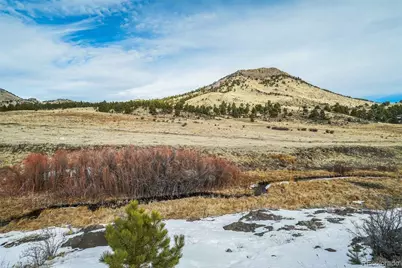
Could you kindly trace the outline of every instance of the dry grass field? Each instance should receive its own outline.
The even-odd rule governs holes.
[[[211,193],[246,196],[228,198],[194,197],[143,204],[144,208],[159,210],[164,217],[192,219],[243,211],[265,207],[294,209],[312,207],[357,205],[352,201],[364,201],[367,207],[376,207],[384,196],[397,198],[402,196],[402,184],[399,173],[402,166],[402,125],[380,124],[369,124],[319,125],[296,121],[270,122],[258,120],[252,123],[247,119],[230,119],[176,118],[171,116],[129,115],[100,113],[88,108],[47,111],[17,111],[0,113],[0,168],[20,163],[31,152],[52,154],[59,149],[75,150],[81,148],[114,147],[118,148],[133,145],[141,147],[168,146],[195,149],[206,155],[217,155],[235,163],[242,171],[240,178],[228,187],[211,190]],[[116,216],[122,213],[123,209],[107,207],[92,211],[84,207],[71,208],[44,209],[37,218],[14,221],[0,228],[0,232],[21,229],[35,229],[39,227],[70,224],[76,226],[110,222]],[[0,221],[19,216],[52,205],[82,202],[95,203],[107,200],[84,197],[56,197],[49,193],[34,193],[15,196],[0,195]],[[273,184],[265,195],[254,196],[249,185],[260,182],[278,182],[288,181],[290,184]],[[327,181],[295,181],[303,178],[345,176],[351,178]],[[271,129],[276,126],[289,128],[288,131]],[[130,196],[116,196],[113,198],[130,198]],[[319,130],[316,132],[309,131],[310,128]],[[332,129],[333,134],[325,133]]]
[[[259,121],[251,123],[249,119],[193,119],[175,118],[171,116],[128,115],[99,113],[90,108],[88,109],[72,109],[49,111],[20,111],[0,113],[0,145],[16,145],[25,144],[29,145],[58,144],[64,144],[68,146],[111,145],[125,145],[129,144],[143,146],[157,145],[188,146],[200,147],[218,152],[228,150],[262,152],[290,152],[295,148],[308,148],[320,146],[370,146],[389,147],[402,145],[402,125],[379,124],[349,124],[341,126],[307,124],[303,122],[271,122]],[[291,129],[288,131],[272,130],[272,126],[285,127]],[[0,154],[0,161],[9,161],[7,156]],[[334,134],[325,133],[327,129],[333,130]],[[308,131],[310,128],[317,128],[318,132]],[[307,128],[306,132],[297,130],[302,128]]]

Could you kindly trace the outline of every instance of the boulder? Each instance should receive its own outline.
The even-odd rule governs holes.
[[[98,232],[87,232],[69,239],[66,243],[65,243],[60,247],[70,247],[74,249],[85,249],[97,247],[102,246],[107,246],[108,244],[105,237],[105,231],[100,231]]]

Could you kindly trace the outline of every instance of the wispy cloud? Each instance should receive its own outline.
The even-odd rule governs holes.
[[[0,44],[0,62],[1,86],[23,96],[36,96],[40,98],[68,97],[93,100],[165,96],[187,91],[212,82],[227,74],[239,69],[274,66],[301,77],[319,86],[345,94],[359,97],[401,94],[402,80],[400,73],[402,62],[398,56],[402,54],[402,13],[402,1],[344,1],[328,2],[318,1],[269,3],[244,5],[244,1],[236,1],[236,5],[213,4],[192,6],[190,0],[178,10],[168,5],[147,4],[143,1],[104,0],[54,1],[22,3],[13,5],[18,14],[29,14],[37,16],[71,16],[88,15],[78,21],[56,25],[37,22],[36,17],[31,23],[10,12],[0,14],[0,36],[8,36]],[[124,11],[124,18],[119,23],[119,32],[103,32],[107,35],[124,34],[124,39],[92,45],[83,39],[71,41],[65,36],[103,26],[107,20],[99,19]],[[4,2],[0,1],[0,10],[5,9]]]
[[[56,16],[85,15],[110,15],[111,13],[124,11],[127,7],[131,6],[132,1],[126,0],[46,0],[42,1],[9,1],[9,6],[12,6],[15,10],[24,11],[33,17],[45,15],[52,17]]]

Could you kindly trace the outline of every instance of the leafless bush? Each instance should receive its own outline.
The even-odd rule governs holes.
[[[340,175],[346,175],[346,173],[351,171],[354,169],[346,163],[344,162],[337,162],[334,164],[326,167],[326,168],[328,171],[338,173]]]
[[[136,198],[186,194],[219,188],[236,182],[239,176],[239,170],[235,165],[224,159],[212,156],[206,156],[194,150],[186,149],[175,149],[168,147],[142,148],[128,147],[120,149],[109,148],[97,150],[60,151],[51,157],[39,154],[32,154],[20,165],[15,166],[11,175],[6,178],[0,178],[7,181],[4,186],[8,195],[19,194],[49,192],[64,197],[83,197],[126,196]]]
[[[368,219],[363,220],[362,224],[356,227],[358,237],[365,237],[365,242],[372,250],[373,260],[383,263],[388,263],[387,267],[402,267],[402,210],[395,207],[391,200],[387,200],[384,205],[384,209],[376,213],[371,213]],[[393,262],[396,266],[392,265]]]
[[[62,244],[66,241],[63,235],[62,239],[60,239],[55,231],[50,229],[46,229],[42,232],[41,236],[47,237],[49,238],[45,240],[40,242],[35,243],[31,246],[22,252],[20,258],[25,260],[25,262],[17,264],[16,267],[32,268],[41,267],[48,261],[53,259],[56,257],[59,250]]]

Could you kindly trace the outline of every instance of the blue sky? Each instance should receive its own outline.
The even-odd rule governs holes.
[[[36,97],[40,99],[69,98],[76,100],[122,100],[161,97],[185,92],[213,82],[222,77],[239,69],[266,67],[276,67],[321,87],[350,96],[382,101],[386,100],[397,101],[402,99],[402,1],[392,0],[339,0],[335,1],[257,0],[158,0],[22,0],[18,1],[0,0],[0,83],[0,87],[23,97]]]

